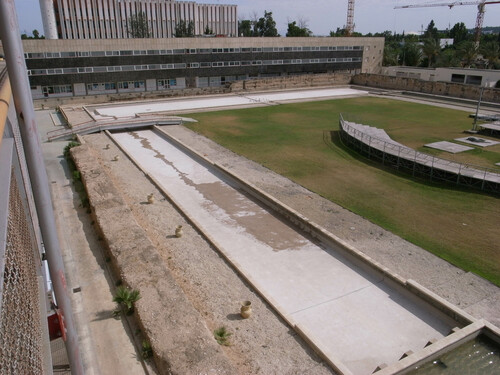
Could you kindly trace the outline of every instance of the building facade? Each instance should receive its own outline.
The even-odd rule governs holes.
[[[216,86],[222,86],[232,81],[268,77],[341,72],[360,73],[380,73],[384,46],[384,38],[325,38],[197,38],[102,40],[83,40],[76,42],[68,40],[27,40],[23,41],[28,72],[33,98],[94,95],[133,92],[147,92]]]
[[[460,83],[488,87],[496,87],[498,81],[500,83],[500,71],[492,69],[457,68],[452,67],[448,68],[424,68],[400,66],[382,67],[382,74],[390,76],[412,78],[419,79],[427,81],[442,82]]]
[[[45,19],[49,20],[55,18],[55,22],[44,22],[44,33],[50,40],[52,35],[57,35],[59,39],[106,39],[131,38],[131,22],[135,16],[142,14],[147,25],[149,37],[154,38],[167,38],[174,37],[177,25],[182,21],[187,24],[192,23],[195,35],[203,35],[207,27],[214,35],[237,36],[238,30],[237,5],[198,4],[194,2],[180,2],[172,0],[40,0],[41,8]]]

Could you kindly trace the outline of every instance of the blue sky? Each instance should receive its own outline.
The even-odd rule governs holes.
[[[451,9],[447,7],[436,7],[394,10],[394,6],[412,4],[453,2],[453,0],[438,0],[434,1],[426,0],[355,0],[355,30],[364,33],[388,30],[400,32],[417,32],[426,27],[433,18],[438,29],[445,29],[459,22],[464,22],[468,28],[474,28],[477,12],[477,6],[457,6]],[[239,18],[252,18],[255,13],[260,18],[265,10],[272,11],[280,34],[285,35],[288,22],[301,19],[306,22],[315,35],[328,35],[330,31],[346,24],[347,0],[214,0],[198,0],[197,3],[238,4]],[[21,33],[26,32],[30,34],[33,29],[43,30],[38,0],[15,0],[18,11],[19,22]],[[483,26],[500,26],[500,4],[486,5],[486,11]]]

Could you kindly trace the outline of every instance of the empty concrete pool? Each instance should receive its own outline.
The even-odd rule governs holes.
[[[157,130],[145,130],[136,132],[112,134],[114,139],[136,162],[146,173],[151,174],[188,217],[193,218],[201,230],[209,235],[222,253],[231,260],[242,274],[246,276],[265,298],[295,327],[309,338],[331,362],[345,366],[345,373],[370,374],[380,365],[397,362],[406,352],[421,350],[429,341],[446,336],[457,323],[453,320],[369,268],[357,266],[333,247],[328,247],[305,234],[271,210],[247,195],[239,185],[211,166],[191,156],[176,146]]]

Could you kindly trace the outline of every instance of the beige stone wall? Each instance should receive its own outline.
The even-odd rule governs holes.
[[[237,81],[232,83],[230,88],[231,92],[276,90],[313,87],[344,85],[348,85],[351,80],[351,75],[347,74],[320,74],[314,75],[291,76],[272,78]]]
[[[402,77],[397,77],[373,74],[359,74],[352,78],[352,84],[380,88],[384,89],[401,90],[420,92],[428,94],[441,95],[465,99],[478,100],[481,88],[477,86],[463,84],[444,82],[431,82],[418,79]],[[482,100],[486,102],[500,103],[500,89],[490,88],[484,89]]]

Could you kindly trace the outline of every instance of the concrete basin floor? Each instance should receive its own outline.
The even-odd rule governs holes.
[[[335,249],[327,248],[308,237],[247,196],[238,186],[233,186],[214,170],[209,169],[192,158],[151,129],[137,132],[113,134],[114,138],[139,164],[143,170],[152,175],[173,198],[187,215],[194,218],[204,231],[210,234],[220,246],[220,250],[237,263],[240,271],[251,279],[255,287],[290,321],[305,331],[313,342],[340,361],[355,375],[371,374],[381,363],[395,363],[407,350],[418,351],[431,339],[438,339],[448,334],[455,323],[403,291],[393,287],[381,277],[361,269],[339,254]]]

